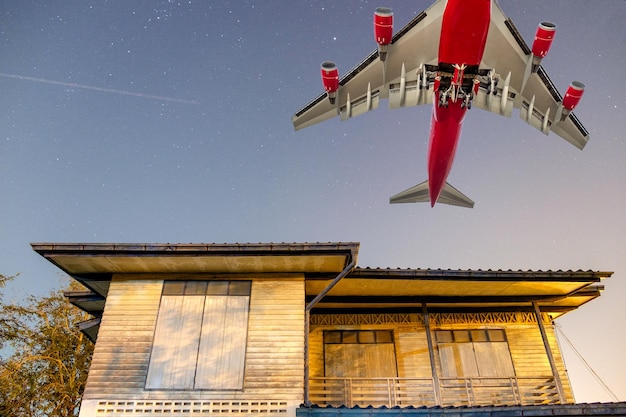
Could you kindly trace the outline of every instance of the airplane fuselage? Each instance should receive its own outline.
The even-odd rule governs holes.
[[[436,82],[434,104],[432,115],[428,157],[428,181],[431,205],[434,206],[443,188],[453,163],[464,117],[468,107],[467,102],[459,98],[459,89],[464,89],[466,93],[470,93],[472,88],[471,84],[473,76],[477,72],[484,52],[491,17],[491,0],[448,0],[443,17],[438,55],[441,83]]]

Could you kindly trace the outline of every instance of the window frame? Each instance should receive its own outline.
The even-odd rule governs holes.
[[[398,363],[394,333],[393,329],[329,329],[323,331],[323,348],[324,376],[332,378],[353,378],[357,379],[384,378],[398,378]],[[346,375],[341,369],[336,372],[329,372],[329,364],[335,360],[339,363],[345,363],[337,358],[329,358],[329,346],[354,345],[355,351],[351,353],[356,355],[352,363],[358,363],[369,364],[370,362],[366,360],[368,355],[367,349],[367,345],[391,345],[391,352],[382,352],[383,356],[388,355],[387,359],[393,360],[393,375],[384,375],[369,376],[372,372],[377,373],[388,368],[381,367],[380,369],[368,368],[359,369],[355,367],[352,369],[356,375]],[[358,375],[358,373],[363,373],[366,375]],[[331,375],[334,373],[343,375]],[[333,354],[340,354],[340,352],[336,352]]]
[[[440,366],[441,378],[509,378],[517,376],[505,329],[483,328],[485,329],[440,329],[434,331]]]

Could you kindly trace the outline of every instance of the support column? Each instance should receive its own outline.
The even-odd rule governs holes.
[[[304,404],[307,408],[311,406],[310,397],[310,387],[309,378],[310,374],[309,355],[309,343],[310,321],[310,311],[307,309],[305,309],[304,342],[304,394],[303,392],[304,400]]]
[[[539,328],[543,341],[550,365],[555,382],[560,404],[564,404],[566,403],[562,385],[560,377],[549,343],[546,332],[544,327],[540,309],[537,302],[532,302]]]
[[[310,321],[310,312],[321,299],[342,279],[352,271],[356,265],[356,254],[351,252],[350,262],[331,282],[327,287],[310,302],[309,302],[305,308],[304,339],[304,376],[304,406],[311,407],[310,397],[310,387],[309,376],[310,372],[309,359],[309,343]]]
[[[436,405],[442,405],[440,386],[438,375],[436,367],[432,337],[429,320],[429,315],[426,304],[422,302],[422,310],[426,332],[428,347],[430,361],[434,392]]]

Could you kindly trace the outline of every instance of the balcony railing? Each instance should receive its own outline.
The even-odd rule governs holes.
[[[310,402],[322,406],[328,405],[337,406],[344,405],[349,407],[384,406],[429,406],[524,405],[551,404],[559,403],[558,393],[553,377],[520,378],[516,377],[500,378],[489,377],[439,378],[439,388],[440,397],[438,401],[434,381],[429,378],[310,378]]]

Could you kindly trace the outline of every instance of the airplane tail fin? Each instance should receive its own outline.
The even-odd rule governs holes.
[[[429,192],[428,181],[425,181],[417,185],[399,193],[390,198],[390,204],[403,203],[430,202],[430,197]],[[448,183],[446,182],[437,200],[437,203],[445,204],[469,208],[473,208],[474,202],[458,190]]]

